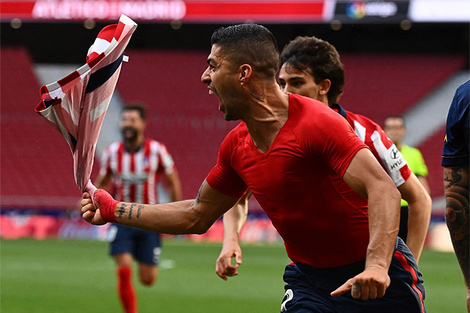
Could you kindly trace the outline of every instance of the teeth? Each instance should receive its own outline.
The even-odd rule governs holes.
[[[211,90],[209,90],[209,94],[213,94],[215,93]]]

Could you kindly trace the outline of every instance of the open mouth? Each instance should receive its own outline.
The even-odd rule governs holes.
[[[208,84],[207,86],[209,95],[217,94],[216,93],[214,89],[211,84]]]
[[[136,130],[132,128],[127,127],[123,129],[122,128],[122,133],[125,138],[131,138],[136,136],[137,135],[137,131]]]

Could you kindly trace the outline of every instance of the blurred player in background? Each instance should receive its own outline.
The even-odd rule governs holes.
[[[410,235],[406,243],[418,261],[424,245],[430,220],[432,203],[429,195],[409,168],[394,144],[386,135],[378,124],[363,116],[344,110],[337,102],[342,94],[344,85],[344,72],[340,57],[335,47],[323,40],[313,37],[297,37],[288,44],[281,53],[281,67],[279,75],[279,82],[282,90],[286,93],[293,93],[309,97],[318,100],[327,105],[346,119],[361,140],[366,144],[383,167],[393,179],[403,198],[407,199],[410,204]],[[242,256],[239,244],[239,234],[246,219],[248,198],[252,193],[248,193],[235,207],[224,215],[224,235],[222,251],[216,263],[216,273],[225,280],[230,276],[237,275],[237,270],[242,261]],[[234,256],[235,263],[230,262]]]
[[[103,188],[114,193],[115,197],[121,201],[138,202],[152,204],[158,203],[157,194],[157,186],[160,176],[164,178],[171,200],[176,201],[181,200],[181,187],[179,178],[172,158],[163,144],[157,141],[144,137],[146,112],[143,104],[131,104],[124,107],[121,114],[120,127],[123,139],[110,145],[103,154],[100,173],[96,180],[96,188]],[[126,313],[137,313],[137,299],[132,281],[132,268],[134,257],[139,265],[139,277],[142,284],[146,286],[152,286],[158,277],[158,266],[161,249],[161,243],[160,234],[128,227],[113,223],[109,230],[110,243],[110,253],[116,262],[117,270],[117,284],[118,294],[123,308]]]
[[[284,241],[287,253],[293,263],[287,265],[284,274],[285,294],[281,307],[281,312],[364,313],[424,312],[424,287],[413,254],[398,236],[400,194],[392,181],[363,142],[358,138],[344,118],[313,99],[297,95],[283,93],[275,80],[279,65],[279,54],[275,38],[265,27],[254,24],[242,24],[219,29],[211,36],[212,48],[207,60],[208,66],[200,79],[219,100],[219,109],[227,120],[243,121],[228,134],[221,145],[217,163],[203,182],[196,199],[163,204],[147,205],[116,201],[104,190],[97,190],[92,197],[85,191],[82,202],[83,219],[97,226],[109,222],[166,233],[203,233],[239,200],[249,188],[269,217]]]
[[[447,118],[446,129],[442,159],[442,165],[444,168],[444,188],[446,200],[446,221],[451,237],[454,249],[464,277],[465,283],[467,287],[467,311],[470,312],[470,230],[469,226],[470,220],[469,197],[469,131],[470,123],[469,116],[470,94],[470,81],[467,81],[457,89],[450,107]]]
[[[427,179],[428,173],[428,169],[422,154],[419,149],[403,144],[403,139],[406,134],[406,126],[403,116],[390,116],[385,119],[384,130],[388,137],[393,141],[412,171],[417,177],[426,190],[429,195],[430,193],[430,188]],[[410,230],[410,226],[414,224],[410,217],[412,209],[404,197],[401,202],[400,228],[399,235],[403,240],[407,241],[408,234]]]

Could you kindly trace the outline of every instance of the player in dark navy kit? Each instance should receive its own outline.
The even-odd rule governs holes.
[[[95,182],[97,187],[113,191],[117,199],[124,201],[137,202],[152,204],[159,202],[157,188],[160,177],[166,180],[171,200],[176,201],[181,200],[181,188],[179,178],[172,158],[163,144],[155,140],[144,137],[146,112],[144,105],[135,103],[125,106],[122,111],[120,124],[123,140],[112,143],[103,153],[100,173]],[[161,250],[160,234],[128,227],[118,224],[112,224],[109,229],[110,253],[116,261],[118,294],[125,313],[137,313],[137,299],[132,281],[132,267],[134,259],[138,261],[139,278],[143,285],[152,286],[158,277],[158,266]]]
[[[264,27],[252,23],[218,29],[212,36],[212,50],[207,60],[208,66],[200,80],[208,85],[209,93],[219,96],[219,107],[225,119],[243,121],[229,133],[220,147],[218,161],[201,186],[196,199],[158,205],[138,205],[116,201],[105,190],[98,190],[92,195],[84,192],[82,203],[83,218],[93,224],[100,225],[109,222],[165,233],[203,233],[224,213],[232,207],[249,188],[263,208],[284,240],[287,253],[293,263],[285,268],[286,295],[281,310],[289,312],[424,312],[424,289],[411,252],[401,240],[397,241],[400,195],[393,182],[361,140],[357,136],[343,117],[312,99],[296,95],[286,95],[278,86],[275,77],[279,64],[279,54],[274,36]],[[313,272],[331,276],[331,284],[320,286],[310,278]]]
[[[447,116],[446,131],[442,159],[442,165],[444,168],[444,186],[446,201],[446,220],[456,255],[460,265],[465,281],[467,288],[467,309],[470,313],[470,230],[469,225],[470,221],[469,196],[469,129],[470,125],[469,116],[470,94],[470,81],[468,81],[457,88]]]

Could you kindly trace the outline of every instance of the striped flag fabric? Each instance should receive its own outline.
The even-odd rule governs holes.
[[[41,100],[35,109],[52,127],[61,133],[69,145],[73,158],[75,183],[81,192],[86,191],[93,193],[96,189],[92,184],[90,180],[94,159],[96,145],[104,117],[117,83],[123,61],[127,61],[124,52],[137,25],[134,21],[125,15],[121,15],[118,23],[106,26],[100,32],[88,52],[85,64],[65,77],[55,82],[41,87],[40,92]]]

